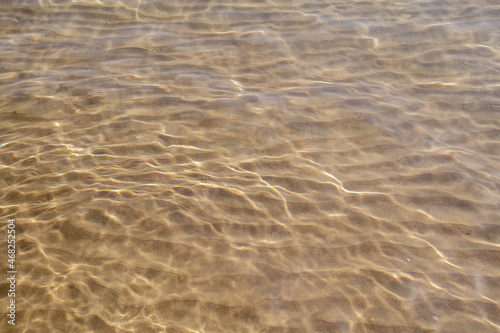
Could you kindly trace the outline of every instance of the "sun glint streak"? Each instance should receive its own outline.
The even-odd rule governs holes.
[[[448,260],[447,260],[446,256],[433,245],[429,242],[424,239],[421,238],[414,235],[410,235],[410,237],[414,238],[426,243],[428,245],[438,254],[444,262],[452,266],[460,269],[461,267],[452,263]]]
[[[237,170],[232,167],[228,165],[226,167],[235,172],[242,173],[248,173],[256,175],[262,183],[266,184],[269,187],[282,199],[284,208],[286,213],[289,218],[293,218],[288,208],[286,199],[283,196],[276,188],[264,180],[262,178],[258,173],[249,171],[248,170],[242,171]]]

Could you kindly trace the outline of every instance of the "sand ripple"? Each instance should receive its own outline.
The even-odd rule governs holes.
[[[376,2],[372,1],[246,1],[237,3],[212,1],[25,1],[3,1],[0,22],[0,125],[1,230],[5,231],[7,218],[17,219],[18,305],[16,330],[0,320],[0,331],[59,332],[497,332],[500,327],[500,218],[499,25],[500,6],[494,1],[449,3],[441,1]],[[0,283],[0,304],[6,309],[8,284]]]

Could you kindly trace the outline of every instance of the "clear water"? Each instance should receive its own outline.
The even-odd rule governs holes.
[[[0,150],[2,274],[7,274],[7,219],[16,218],[17,246],[16,327],[7,324],[8,282],[0,284],[1,332],[496,332],[500,331],[500,2],[490,1],[170,1],[131,0],[11,1],[0,3]]]

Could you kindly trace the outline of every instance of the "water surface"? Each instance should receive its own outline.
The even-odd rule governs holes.
[[[500,4],[496,1],[253,1],[43,0],[9,1],[0,3],[0,163],[2,234],[6,235],[8,218],[17,219],[17,320],[15,329],[6,323],[7,282],[0,283],[1,332],[243,332],[498,332],[500,328],[500,20]],[[2,250],[7,248],[7,237],[1,237]]]

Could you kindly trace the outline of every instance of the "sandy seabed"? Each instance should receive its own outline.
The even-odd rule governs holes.
[[[490,333],[500,331],[500,20],[500,4],[496,1],[197,1],[103,0],[9,1],[0,3],[0,216],[1,276],[9,277],[8,246],[9,219],[15,219],[15,297],[8,296],[12,283],[4,277],[0,286],[0,331],[29,333],[78,332],[205,332],[397,332]],[[9,303],[15,298],[15,326],[9,324]]]

